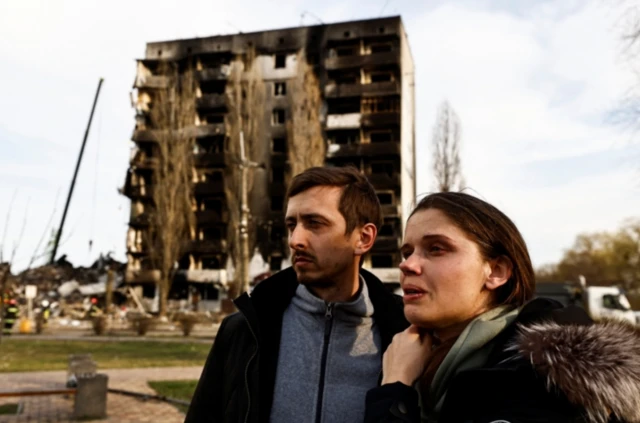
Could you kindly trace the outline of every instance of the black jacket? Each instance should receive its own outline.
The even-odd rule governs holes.
[[[640,422],[640,331],[631,324],[613,321],[593,323],[583,310],[576,307],[564,308],[554,300],[536,299],[525,306],[514,323],[507,328],[494,340],[495,345],[487,364],[481,368],[459,372],[451,382],[437,423],[479,423],[502,422],[506,423],[563,422]],[[372,389],[367,395],[366,422],[421,422],[417,391],[399,382]]]
[[[257,423],[268,422],[273,398],[283,315],[293,296],[298,285],[295,273],[291,267],[261,282],[250,295],[244,294],[234,301],[239,311],[223,320],[199,381],[184,423],[217,422],[234,422]],[[405,329],[408,325],[403,314],[402,298],[390,293],[378,279],[369,272],[360,270],[368,288],[370,299],[374,307],[373,318],[380,331],[382,346],[385,350],[395,334]]]

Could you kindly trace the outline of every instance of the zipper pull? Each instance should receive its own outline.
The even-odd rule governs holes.
[[[333,311],[334,303],[327,303],[327,309],[326,307],[325,317],[327,320],[331,320],[333,316]]]

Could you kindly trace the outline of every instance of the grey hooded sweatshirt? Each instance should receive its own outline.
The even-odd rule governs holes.
[[[360,293],[354,301],[347,303],[327,303],[315,296],[303,285],[298,286],[296,293],[284,314],[273,402],[270,421],[276,423],[308,422],[313,423],[359,422],[364,420],[365,398],[368,390],[377,386],[381,370],[382,355],[380,335],[372,317],[374,312],[366,284],[361,280]]]

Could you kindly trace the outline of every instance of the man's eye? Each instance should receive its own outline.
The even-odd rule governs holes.
[[[432,252],[437,253],[445,251],[443,250],[445,249],[438,245],[432,245],[431,247],[430,245],[429,251]]]

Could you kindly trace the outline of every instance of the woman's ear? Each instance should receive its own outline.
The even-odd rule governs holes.
[[[485,282],[485,287],[490,290],[494,290],[505,284],[510,278],[512,274],[513,266],[511,260],[507,257],[501,256],[497,258],[489,261],[490,268],[490,272]]]

